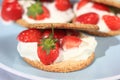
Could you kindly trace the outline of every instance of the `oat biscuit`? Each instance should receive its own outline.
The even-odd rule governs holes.
[[[116,30],[118,31],[110,31],[106,33],[105,32],[95,31],[85,31],[86,33],[97,36],[106,37],[115,36],[120,34],[120,30]]]
[[[89,24],[84,24],[70,23],[44,23],[34,24],[30,24],[23,20],[19,20],[16,22],[24,27],[29,28],[43,29],[48,29],[53,27],[54,25],[54,28],[61,29],[73,29],[85,31],[95,31],[99,29],[98,26]]]
[[[32,65],[32,66],[42,70],[53,72],[70,72],[83,69],[84,68],[88,66],[94,61],[94,58],[95,56],[93,52],[90,57],[86,60],[80,61],[75,61],[71,60],[62,62],[56,63],[49,65],[45,65],[38,61],[33,61],[24,57],[23,59],[29,64]]]

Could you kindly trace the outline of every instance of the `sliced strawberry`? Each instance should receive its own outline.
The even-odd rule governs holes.
[[[27,29],[29,30],[25,30],[20,33],[17,38],[18,38],[19,41],[26,42],[38,42],[42,36],[42,34],[40,30],[34,29]]]
[[[54,0],[56,1],[55,5],[58,10],[63,11],[68,10],[71,6],[70,0]]]
[[[79,37],[73,36],[65,36],[62,41],[61,44],[62,44],[62,48],[65,50],[66,49],[70,49],[75,47],[79,47],[79,46],[82,41]]]
[[[77,9],[78,10],[82,7],[86,5],[90,0],[81,0],[78,2]]]
[[[79,16],[74,20],[77,22],[78,22],[86,24],[97,24],[99,20],[99,18],[98,14],[93,12],[88,12],[90,13],[86,13]]]
[[[21,18],[24,11],[22,7],[18,2],[17,0],[6,0],[4,1],[3,1],[1,13],[1,17],[5,20],[7,21],[12,20],[14,21]]]
[[[60,29],[54,29],[54,38],[60,39],[64,37],[65,35],[66,37],[66,30]],[[50,29],[46,29],[43,33],[43,37],[45,37],[45,38],[49,36],[52,32],[52,30]]]
[[[93,6],[93,8],[104,11],[110,11],[109,7],[106,6],[106,5],[98,3],[94,3]]]
[[[53,33],[48,36],[48,37],[41,39],[40,44],[39,42],[37,53],[38,51],[38,56],[41,62],[46,65],[52,64],[57,58],[59,55],[59,45],[57,40],[53,37]]]
[[[111,30],[120,30],[120,18],[116,16],[105,15],[104,14],[103,19],[107,25]]]

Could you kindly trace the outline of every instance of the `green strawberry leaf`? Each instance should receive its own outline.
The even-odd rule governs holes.
[[[33,4],[29,7],[28,6],[28,10],[27,15],[30,16],[34,17],[34,18],[38,15],[42,14],[43,13],[42,4],[39,2],[37,2]]]
[[[41,41],[41,44],[38,44],[38,46],[42,46],[43,48],[43,50],[45,50],[47,55],[49,55],[50,51],[51,50],[55,48],[56,43],[58,40],[53,37],[54,35],[54,29],[52,27],[52,32],[47,38],[43,38]]]

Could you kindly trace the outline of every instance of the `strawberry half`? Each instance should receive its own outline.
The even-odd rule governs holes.
[[[61,41],[62,47],[64,50],[69,49],[76,47],[80,47],[79,46],[82,41],[79,37],[73,36],[65,36],[62,41],[62,43]]]
[[[46,65],[52,64],[57,58],[59,55],[59,45],[57,41],[53,36],[53,33],[51,34],[46,38],[41,39],[40,43],[38,45],[38,50],[37,48],[38,56],[39,58],[42,63]]]
[[[68,10],[71,6],[70,0],[55,0],[56,3],[55,4],[56,8],[61,11],[63,11]]]
[[[41,39],[42,35],[41,31],[36,29],[27,29],[29,30],[25,30],[20,33],[17,38],[19,41],[26,42],[37,42]]]
[[[109,29],[114,30],[120,30],[120,18],[116,16],[105,15],[104,14],[103,19],[109,28]]]
[[[88,12],[90,13],[86,13],[79,16],[74,20],[77,22],[78,22],[86,24],[97,24],[99,20],[99,18],[98,14],[93,12]]]
[[[93,6],[93,8],[104,11],[108,11],[109,12],[110,11],[109,7],[106,6],[106,5],[98,3],[94,3]]]

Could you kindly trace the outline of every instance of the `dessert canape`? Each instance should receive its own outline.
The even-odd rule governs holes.
[[[91,64],[93,61],[95,56],[94,55],[95,49],[97,45],[97,42],[93,36],[86,35],[76,30],[68,29],[51,29],[53,30],[49,29],[27,29],[29,30],[25,30],[20,33],[17,38],[19,42],[17,48],[20,55],[25,61],[34,67],[35,67],[42,70],[53,72],[69,72],[83,69],[84,68]]]
[[[21,25],[26,26],[29,24],[45,23],[67,23],[71,21],[72,21],[72,20],[74,17],[74,15],[71,4],[69,0],[56,0],[52,2],[43,2],[37,1],[37,2],[33,0],[29,1],[27,1],[19,0],[20,5],[21,4],[25,11],[23,15],[22,14],[22,18],[16,21],[17,23]]]

